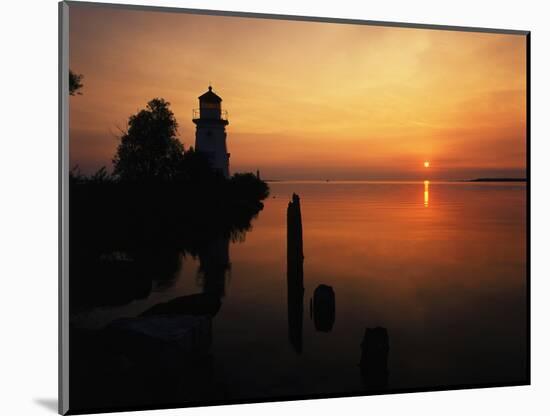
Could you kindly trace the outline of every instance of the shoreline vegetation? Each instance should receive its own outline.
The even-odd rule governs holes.
[[[152,281],[169,283],[179,269],[182,256],[205,257],[218,243],[243,240],[253,220],[263,208],[262,201],[269,196],[269,186],[254,173],[236,173],[228,178],[211,167],[207,156],[190,148],[186,150],[176,137],[177,122],[166,101],[160,98],[149,101],[146,108],[129,118],[127,131],[122,133],[117,151],[113,158],[113,173],[109,173],[104,166],[93,175],[82,175],[75,166],[69,176],[70,238],[71,307],[76,311],[98,306],[121,305],[148,295],[152,289]]]

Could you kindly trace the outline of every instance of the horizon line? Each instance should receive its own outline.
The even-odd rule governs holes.
[[[433,179],[427,178],[388,178],[342,179],[301,179],[297,178],[287,179],[274,179],[276,178],[262,179],[266,182],[345,182],[427,182],[425,181],[434,182],[480,182],[484,181],[507,182],[518,182],[527,181],[528,177],[477,177],[475,178],[460,178],[462,179],[440,178]]]

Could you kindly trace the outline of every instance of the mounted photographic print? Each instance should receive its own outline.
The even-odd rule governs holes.
[[[89,3],[60,2],[60,413],[85,413],[398,393],[529,384],[529,32]]]

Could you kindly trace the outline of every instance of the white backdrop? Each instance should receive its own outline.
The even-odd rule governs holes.
[[[57,5],[55,0],[2,1],[0,17],[0,115],[0,291],[0,414],[52,415],[56,405],[57,387]],[[532,30],[532,229],[532,386],[522,387],[337,399],[143,412],[148,415],[194,415],[255,416],[260,412],[265,416],[288,414],[407,414],[437,415],[492,414],[506,415],[531,414],[549,414],[550,370],[550,328],[546,319],[549,313],[550,275],[545,259],[548,255],[549,213],[548,156],[550,139],[548,124],[550,113],[548,106],[550,67],[550,38],[549,15],[544,1],[468,0],[448,2],[433,0],[388,0],[371,2],[343,0],[322,3],[318,0],[265,0],[261,2],[250,0],[152,0],[128,0],[129,3],[258,12],[405,22]]]

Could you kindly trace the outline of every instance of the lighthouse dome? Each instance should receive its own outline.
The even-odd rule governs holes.
[[[221,103],[222,99],[216,94],[212,91],[212,87],[210,85],[207,92],[198,97],[200,102],[203,103]]]

